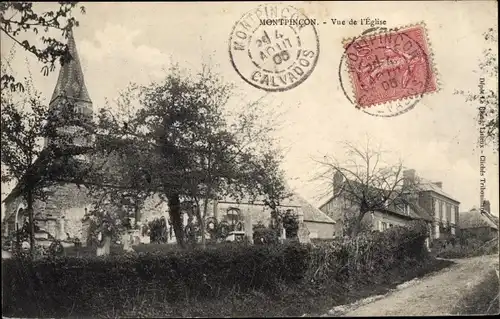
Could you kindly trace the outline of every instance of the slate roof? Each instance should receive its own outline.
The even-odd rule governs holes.
[[[460,203],[459,201],[454,198],[454,197],[443,191],[443,189],[429,181],[425,181],[420,184],[419,187],[421,191],[432,191],[447,198],[452,200],[458,203]]]
[[[474,208],[469,211],[461,212],[459,218],[459,222],[460,228],[464,229],[471,228],[486,227],[490,227],[498,230],[498,220],[495,220],[495,216],[492,215],[486,212],[481,212],[478,208]]]
[[[311,204],[299,194],[296,192],[291,192],[291,196],[281,201],[279,206],[284,208],[288,207],[292,208],[299,208],[302,210],[304,221],[335,224],[336,222],[331,218],[320,210]],[[220,202],[229,203],[251,204],[258,205],[264,205],[264,201],[263,198],[258,198],[254,200],[247,198],[237,200],[230,197],[225,197],[219,200]]]
[[[57,97],[62,96],[81,100],[91,102],[85,83],[81,65],[72,31],[70,30],[68,40],[68,49],[71,59],[62,65],[59,74],[56,86],[53,93],[50,103],[52,103]]]

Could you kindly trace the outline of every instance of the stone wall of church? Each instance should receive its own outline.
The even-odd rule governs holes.
[[[72,237],[82,238],[82,224],[81,220],[85,213],[85,208],[90,209],[91,200],[86,194],[85,188],[80,188],[74,184],[60,184],[48,188],[47,193],[47,199],[44,201],[36,200],[34,204],[34,217],[36,222],[41,229],[45,230],[58,239],[66,239],[67,233]],[[26,208],[26,203],[21,196],[10,201],[5,204],[7,220],[11,221],[9,227],[14,228],[16,211],[20,208]],[[24,218],[20,216],[18,219],[22,225]]]

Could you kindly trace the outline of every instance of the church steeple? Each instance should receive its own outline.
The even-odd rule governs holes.
[[[58,117],[68,111],[68,101],[71,106],[71,112],[83,115],[84,118],[92,118],[93,113],[92,102],[89,96],[85,83],[83,72],[77,50],[72,30],[70,30],[68,36],[68,51],[70,58],[63,62],[60,69],[56,85],[49,104],[49,112],[54,116]],[[90,139],[81,137],[79,133],[81,129],[74,126],[70,126],[62,125],[57,128],[57,131],[64,136],[70,136],[74,144],[88,144]],[[55,141],[57,144],[59,137],[53,137],[45,140],[45,146]]]
[[[66,61],[61,67],[58,78],[57,83],[50,102],[54,102],[59,97],[65,97],[92,103],[85,84],[84,77],[72,30],[70,30],[68,37],[68,49],[70,57],[69,61]]]

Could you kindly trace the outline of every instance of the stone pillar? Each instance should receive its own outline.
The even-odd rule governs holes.
[[[281,236],[280,236],[282,243],[286,238],[286,230],[283,226],[282,224],[281,226]]]
[[[304,218],[303,213],[300,209],[298,213],[298,218],[299,226],[297,235],[298,237],[299,242],[305,244],[310,243],[310,233],[304,221]]]
[[[252,217],[248,209],[244,216],[244,229],[246,238],[249,243],[253,244],[253,232]]]
[[[66,239],[65,230],[65,217],[63,216],[61,216],[59,220],[59,238],[57,239],[61,240]]]
[[[129,252],[133,251],[133,249],[131,245],[131,231],[130,233],[127,229],[124,234],[123,234],[121,239],[123,243],[123,250],[127,252]]]
[[[213,202],[213,216],[217,221],[218,219],[218,202],[219,201],[215,200]]]
[[[440,223],[436,222],[434,224],[434,238],[438,239],[439,237],[440,239],[440,233],[439,224]]]

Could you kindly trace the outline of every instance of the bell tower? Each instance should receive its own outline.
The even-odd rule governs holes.
[[[47,137],[44,142],[45,146],[53,143],[68,142],[73,145],[84,146],[91,143],[91,137],[82,133],[84,132],[82,127],[70,121],[77,118],[88,119],[92,119],[93,113],[93,106],[86,87],[83,73],[72,30],[70,30],[68,36],[68,52],[70,57],[61,63],[61,67],[59,73],[57,83],[49,103],[49,113],[52,118],[56,120],[55,129],[56,133],[55,136]],[[62,118],[70,119],[68,121],[57,121]]]

